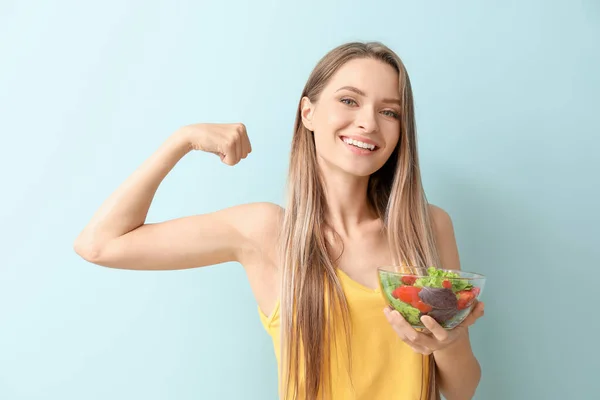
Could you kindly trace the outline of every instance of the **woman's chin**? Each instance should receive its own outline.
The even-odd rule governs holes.
[[[358,178],[365,178],[369,177],[381,167],[373,166],[364,166],[352,165],[350,166],[344,166],[340,168],[346,173],[350,175],[354,176]]]
[[[335,160],[327,159],[323,157],[319,157],[322,172],[327,173],[336,171],[345,173],[345,174],[354,176],[358,178],[364,178],[368,177],[380,169],[384,165],[378,165],[378,163],[372,162],[357,162],[357,160],[352,160],[348,162],[350,160]]]
[[[370,162],[360,162],[344,163],[339,167],[349,174],[359,177],[368,177],[376,172],[383,167],[384,163],[381,163],[381,165],[373,160]]]

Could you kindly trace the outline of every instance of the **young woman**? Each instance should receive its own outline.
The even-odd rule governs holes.
[[[441,208],[428,204],[421,183],[417,151],[413,100],[410,82],[403,63],[395,53],[381,43],[349,43],[333,49],[316,66],[304,88],[298,108],[292,144],[287,208],[268,203],[244,204],[206,214],[185,217],[151,225],[144,221],[158,186],[178,161],[193,149],[217,154],[228,165],[236,165],[252,151],[244,124],[197,124],[180,128],[107,199],[75,241],[75,251],[89,262],[112,268],[143,270],[162,270],[191,268],[238,261],[245,269],[259,308],[259,317],[272,338],[279,367],[281,399],[436,399],[440,391],[448,400],[471,399],[480,380],[480,366],[471,349],[467,328],[483,315],[483,306],[480,302],[462,325],[448,332],[429,317],[422,317],[427,331],[415,331],[398,313],[387,308],[378,288],[377,267],[387,265],[433,265],[449,269],[459,269],[459,258],[450,217]]]

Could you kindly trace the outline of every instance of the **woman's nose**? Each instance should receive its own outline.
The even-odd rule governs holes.
[[[377,131],[378,128],[377,119],[374,111],[368,107],[364,107],[356,116],[356,125],[362,130],[366,133],[371,133]]]

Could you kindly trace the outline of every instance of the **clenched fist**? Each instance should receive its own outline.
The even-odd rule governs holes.
[[[178,133],[184,137],[192,149],[208,152],[218,155],[225,164],[232,166],[238,163],[241,159],[245,159],[252,149],[244,124],[240,123],[224,124],[199,123],[186,126],[180,129]]]

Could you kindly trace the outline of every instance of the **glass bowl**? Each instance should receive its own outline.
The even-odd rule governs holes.
[[[459,270],[448,270],[431,267],[386,266],[378,268],[379,283],[382,295],[389,306],[399,312],[409,323],[412,327],[420,329],[425,328],[420,319],[424,314],[433,318],[444,328],[450,330],[462,323],[472,310],[475,300],[479,300],[487,278],[481,274]]]

